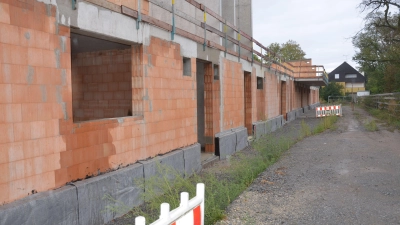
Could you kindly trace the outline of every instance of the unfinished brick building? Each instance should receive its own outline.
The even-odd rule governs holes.
[[[260,136],[296,118],[298,114],[318,104],[318,87],[327,83],[323,66],[313,66],[310,59],[294,62],[282,62],[278,57],[266,57],[263,63],[253,61],[252,54],[273,56],[268,49],[252,38],[251,0],[177,0],[173,1],[151,0],[0,0],[0,204],[0,224],[6,224],[18,218],[21,223],[38,224],[51,217],[51,224],[102,224],[120,215],[103,210],[110,202],[101,199],[106,193],[130,206],[142,203],[138,196],[143,190],[133,184],[132,179],[136,177],[148,177],[155,174],[155,161],[170,165],[187,174],[201,169],[201,152],[213,153],[222,158],[245,147],[248,135]],[[19,217],[22,211],[27,213],[26,217]]]

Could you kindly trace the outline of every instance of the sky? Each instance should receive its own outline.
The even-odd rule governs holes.
[[[312,58],[313,65],[323,65],[328,73],[345,61],[357,69],[357,63],[351,60],[357,50],[353,47],[351,37],[364,27],[363,20],[365,13],[363,15],[358,7],[361,0],[253,0],[252,4],[253,18],[253,37],[265,46],[267,46],[273,42],[284,43],[290,39],[297,42],[306,54],[305,58]]]

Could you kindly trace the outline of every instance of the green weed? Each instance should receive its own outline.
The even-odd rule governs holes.
[[[302,120],[299,137],[291,138],[272,134],[266,135],[252,142],[250,150],[239,152],[231,156],[228,163],[222,169],[219,167],[211,168],[200,173],[187,178],[175,169],[157,163],[157,175],[145,180],[136,180],[134,184],[146,190],[142,197],[145,202],[144,204],[131,210],[126,216],[131,217],[135,217],[140,215],[145,217],[148,224],[158,219],[161,203],[169,202],[171,210],[178,207],[180,192],[184,191],[189,192],[190,198],[195,197],[195,189],[196,183],[204,183],[206,188],[205,192],[205,224],[212,224],[225,218],[225,211],[229,204],[241,194],[258,176],[262,172],[278,160],[281,155],[300,139],[312,134],[311,128]],[[336,116],[322,119],[318,126],[324,129],[331,127],[337,119]],[[121,209],[127,209],[123,206],[117,206],[117,202],[107,209],[116,212]],[[249,225],[253,221],[247,221]]]
[[[378,131],[378,128],[376,123],[375,120],[371,120],[371,121],[365,123],[364,125],[365,129],[372,132],[374,131]]]
[[[385,109],[370,108],[365,105],[364,106],[364,107],[370,115],[371,115],[379,120],[384,122],[391,127],[398,129],[400,129],[400,117],[399,113],[396,112],[398,111],[390,112]]]
[[[303,119],[301,122],[300,136],[299,137],[300,140],[311,135],[312,134],[310,126],[306,123],[305,122]]]
[[[320,123],[314,128],[313,133],[313,134],[317,134],[321,133],[327,129],[331,129],[335,128],[334,125],[338,119],[338,117],[336,116],[328,116],[330,117],[326,117],[322,118]]]

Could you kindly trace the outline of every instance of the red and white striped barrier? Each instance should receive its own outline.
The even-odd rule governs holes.
[[[316,117],[322,117],[335,115],[338,116],[342,116],[342,105],[334,105],[332,106],[324,106],[316,107]]]
[[[196,196],[189,201],[189,195],[186,191],[181,193],[181,199],[180,206],[174,210],[170,211],[170,207],[168,203],[161,203],[161,209],[160,218],[156,221],[150,224],[153,225],[204,225],[204,206],[205,186],[202,182],[196,185]],[[145,225],[145,218],[141,216],[135,218],[135,225]]]

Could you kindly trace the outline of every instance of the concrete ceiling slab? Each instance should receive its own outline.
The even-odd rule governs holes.
[[[87,52],[91,52],[109,50],[122,49],[126,49],[131,48],[131,46],[115,42],[109,41],[102,39],[96,38],[89,36],[84,35],[75,33],[71,33],[71,48],[72,54]]]

